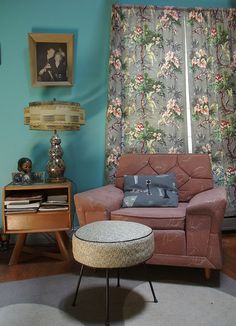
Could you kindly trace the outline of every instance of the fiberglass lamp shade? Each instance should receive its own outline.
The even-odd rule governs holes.
[[[63,159],[62,160],[63,152],[61,145],[61,140],[57,133],[57,130],[68,131],[76,131],[80,130],[80,125],[85,124],[85,110],[81,108],[79,103],[70,102],[54,101],[47,102],[33,102],[29,103],[29,107],[24,108],[24,123],[34,130],[53,130],[54,134],[50,140],[51,144],[49,152],[49,160],[47,166],[48,177],[49,175],[48,181],[55,182],[60,182],[65,181],[64,174],[65,169],[65,165]]]

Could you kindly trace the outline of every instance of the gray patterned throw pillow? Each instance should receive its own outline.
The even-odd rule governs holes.
[[[169,174],[147,176],[143,175],[128,175],[124,176],[124,195],[123,203],[122,207],[178,207],[178,195],[176,185],[176,177],[174,173]]]

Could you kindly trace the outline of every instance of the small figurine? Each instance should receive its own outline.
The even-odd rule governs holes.
[[[30,174],[32,169],[32,161],[28,158],[24,157],[18,160],[18,171],[20,172],[24,172],[26,174]]]
[[[31,181],[31,177],[32,161],[28,158],[24,157],[18,160],[18,169],[19,173],[16,173],[13,178],[13,183],[18,184],[30,184],[32,180]]]

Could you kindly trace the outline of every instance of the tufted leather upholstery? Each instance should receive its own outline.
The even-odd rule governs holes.
[[[210,159],[207,154],[123,154],[120,159],[116,175],[115,185],[109,185],[77,194],[74,197],[78,219],[81,226],[91,222],[107,219],[129,221],[142,223],[152,228],[154,232],[155,244],[154,254],[148,262],[152,264],[194,267],[209,269],[220,269],[222,265],[221,230],[226,204],[226,192],[223,187],[213,188],[212,172]],[[173,171],[176,175],[180,203],[177,208],[161,208],[157,207],[137,208],[122,208],[124,175],[150,175],[168,173]]]
[[[184,202],[188,201],[197,193],[213,188],[213,183],[211,165],[210,160],[208,155],[196,154],[124,154],[120,160],[116,176],[116,186],[121,189],[123,189],[124,175],[150,175],[163,174],[172,172],[176,174],[178,191],[179,197],[179,201]]]

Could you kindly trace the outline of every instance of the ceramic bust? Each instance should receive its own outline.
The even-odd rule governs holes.
[[[31,178],[32,162],[29,158],[23,157],[18,160],[18,169],[19,173],[17,173],[14,175],[13,182],[17,184],[27,184],[31,183]]]
[[[19,159],[18,162],[18,171],[20,172],[24,172],[22,173],[28,174],[30,175],[32,168],[32,161],[28,158],[22,157],[24,158]]]

